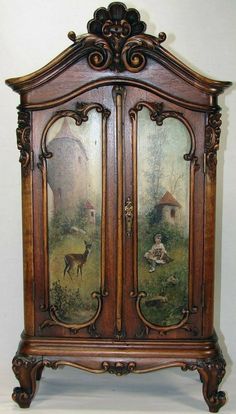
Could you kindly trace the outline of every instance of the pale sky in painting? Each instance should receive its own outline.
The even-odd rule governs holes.
[[[191,139],[188,130],[182,122],[173,118],[168,118],[164,121],[162,126],[157,126],[155,122],[150,120],[150,115],[148,109],[144,109],[138,113],[138,164],[139,212],[151,209],[145,200],[148,194],[152,191],[146,177],[146,172],[150,173],[154,168],[149,159],[154,159],[155,153],[158,154],[159,146],[162,141],[161,162],[162,177],[159,183],[163,189],[162,197],[166,191],[170,191],[172,194],[182,206],[182,215],[188,216],[189,196],[189,186],[190,162],[183,159],[183,155],[189,152],[191,144]],[[180,177],[176,191],[172,190],[174,179],[179,176]]]

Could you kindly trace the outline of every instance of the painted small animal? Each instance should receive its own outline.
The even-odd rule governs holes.
[[[75,226],[73,226],[70,228],[70,232],[73,234],[77,234],[79,233],[84,235],[85,233],[86,235],[86,231],[82,229]]]
[[[71,278],[70,270],[76,265],[77,265],[77,276],[78,276],[80,271],[81,278],[82,280],[82,269],[87,260],[88,257],[91,250],[92,244],[85,241],[84,240],[85,245],[85,249],[84,253],[80,253],[76,254],[77,253],[71,253],[64,256],[65,266],[64,271],[64,275],[65,277],[67,272]]]
[[[155,306],[158,307],[165,303],[168,303],[168,299],[167,296],[157,295],[157,296],[152,298],[152,299],[145,302],[145,305],[149,307]]]
[[[173,274],[174,275],[169,276],[167,279],[167,284],[173,286],[177,285],[179,281],[177,277]]]

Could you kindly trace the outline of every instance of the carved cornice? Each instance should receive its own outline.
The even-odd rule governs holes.
[[[89,47],[95,49],[88,53],[87,59],[90,66],[96,70],[103,70],[108,68],[117,72],[128,70],[132,72],[137,72],[143,69],[146,64],[146,58],[144,53],[144,49],[153,50],[161,44],[166,38],[165,33],[161,32],[157,38],[149,35],[144,35],[146,28],[146,24],[140,20],[139,12],[135,9],[127,9],[123,3],[116,2],[110,4],[107,9],[103,7],[96,10],[93,19],[89,21],[87,26],[89,34],[81,39],[76,37],[75,32],[69,32],[68,36],[74,43],[78,42],[81,47],[85,48]]]
[[[148,58],[155,60],[193,86],[208,94],[218,95],[226,88],[230,86],[232,82],[225,82],[209,79],[192,70],[175,57],[161,46],[161,43],[165,41],[166,37],[165,33],[161,32],[157,37],[145,34],[146,24],[140,20],[140,16],[137,10],[133,9],[127,9],[123,3],[116,2],[110,4],[107,9],[101,8],[95,11],[93,19],[88,22],[88,33],[82,36],[78,36],[72,31],[68,33],[69,40],[73,41],[73,45],[68,48],[58,56],[42,68],[33,73],[21,77],[8,79],[6,82],[12,88],[20,93],[25,92],[46,83],[57,76],[62,72],[81,59],[86,58],[89,64],[93,69],[101,71],[107,69],[119,72],[126,70],[133,72],[138,72],[144,68]]]
[[[18,148],[20,152],[20,156],[19,161],[21,163],[22,169],[23,174],[25,175],[28,173],[30,164],[31,157],[30,140],[30,112],[26,111],[19,111],[18,114],[18,128],[16,129],[17,143],[17,148]]]
[[[159,98],[173,103],[183,108],[189,109],[194,111],[201,112],[211,113],[214,108],[209,104],[202,104],[199,102],[193,102],[185,100],[183,98],[172,95],[161,89],[155,85],[148,82],[142,80],[137,77],[136,78],[119,75],[119,77],[114,74],[114,75],[100,77],[99,79],[93,80],[85,84],[62,96],[56,98],[35,103],[25,103],[24,106],[27,110],[42,110],[52,108],[57,106],[62,105],[71,100],[77,98],[81,95],[96,88],[100,87],[104,87],[112,85],[130,86],[132,87],[141,88],[141,89],[155,94],[159,96]]]
[[[209,114],[208,119],[208,123],[206,127],[205,136],[205,148],[207,172],[208,173],[210,178],[214,179],[216,173],[217,157],[217,151],[219,148],[220,136],[221,132],[221,128],[220,128],[222,123],[221,118],[221,114],[218,110],[217,112]]]

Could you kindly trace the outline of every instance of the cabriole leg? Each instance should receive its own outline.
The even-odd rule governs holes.
[[[13,400],[22,408],[28,408],[30,405],[35,393],[36,389],[36,379],[40,379],[42,373],[43,367],[43,362],[42,358],[38,359],[32,357],[16,355],[13,360],[12,367],[16,377],[20,383],[20,387],[14,388],[12,396]]]
[[[203,395],[205,400],[209,407],[209,411],[214,413],[218,412],[220,408],[224,405],[226,401],[226,397],[224,391],[218,391],[218,387],[222,380],[225,374],[225,367],[226,363],[221,355],[217,358],[212,360],[208,360],[204,362],[198,364],[197,368],[200,375],[201,380],[203,384]]]
[[[44,365],[42,365],[37,369],[36,376],[36,380],[39,381],[41,380],[43,369],[44,369]]]

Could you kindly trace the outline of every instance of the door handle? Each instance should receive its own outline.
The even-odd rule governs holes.
[[[124,211],[125,211],[126,230],[126,233],[127,237],[131,237],[132,236],[133,224],[134,213],[134,209],[132,201],[130,197],[128,197],[126,202],[125,203]]]

